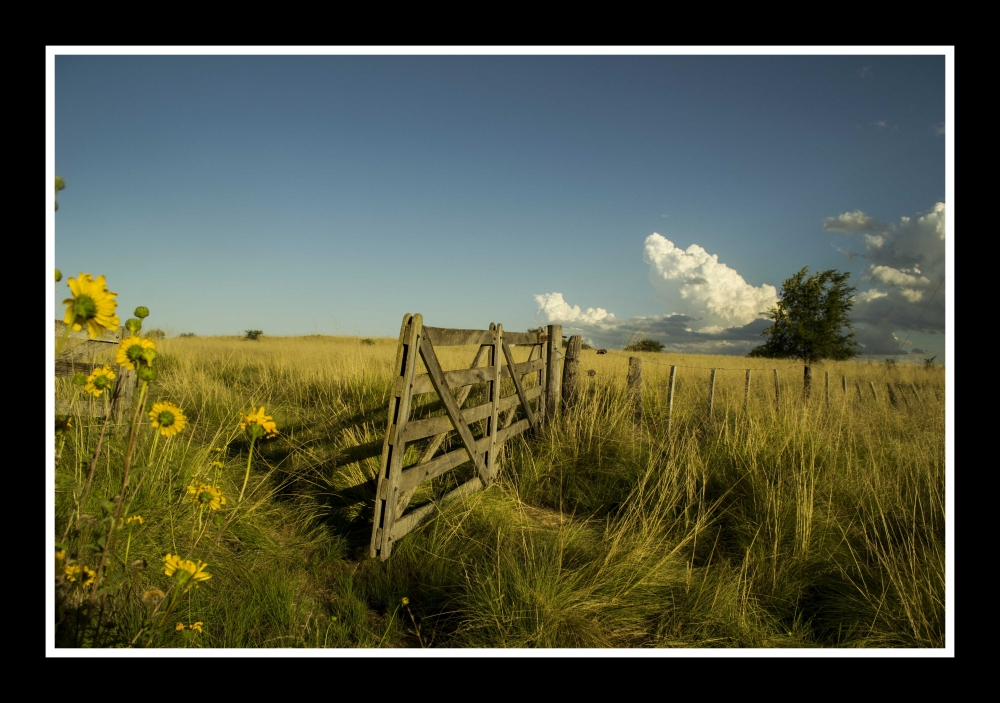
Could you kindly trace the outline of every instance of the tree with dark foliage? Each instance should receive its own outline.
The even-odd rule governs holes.
[[[761,334],[767,338],[764,344],[753,349],[747,356],[770,358],[797,358],[808,364],[824,359],[843,360],[859,355],[859,346],[855,339],[849,314],[854,302],[853,294],[857,289],[847,284],[851,273],[829,270],[807,276],[809,266],[805,266],[796,274],[784,281],[778,303],[766,313],[774,324]]]
[[[632,352],[660,352],[664,349],[664,344],[654,340],[646,338],[635,342],[625,347],[623,351]]]

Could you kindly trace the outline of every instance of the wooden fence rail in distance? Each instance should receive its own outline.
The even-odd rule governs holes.
[[[100,336],[91,340],[86,328],[76,331],[68,330],[64,322],[55,320],[55,339],[57,347],[64,338],[76,343],[60,351],[55,360],[54,377],[72,377],[79,372],[90,376],[96,364],[102,365],[106,363],[115,364],[113,360],[118,344],[128,335],[124,326],[113,330],[103,330]],[[123,412],[130,407],[136,381],[135,370],[117,366],[115,370],[116,377],[115,386],[109,399],[109,406],[117,417],[121,417]],[[92,409],[91,404],[81,402],[73,408],[75,414],[83,414],[104,415],[103,402]],[[57,403],[57,412],[62,413],[69,412],[68,403]],[[102,361],[110,351],[111,361]]]
[[[505,332],[500,324],[491,324],[489,330],[460,330],[424,326],[421,314],[407,314],[403,317],[394,368],[395,379],[390,400],[377,486],[370,555],[385,560],[390,556],[393,544],[417,527],[441,503],[486,487],[496,477],[498,453],[504,442],[544,423],[558,412],[562,380],[561,325],[550,325],[545,332]],[[435,502],[406,511],[418,487],[425,481],[445,474],[472,460],[477,474]],[[435,349],[445,346],[476,346],[480,346],[469,369],[443,371]],[[436,393],[447,414],[420,420],[410,420],[414,395]],[[416,465],[404,466],[404,455],[409,444],[431,438]],[[472,384],[486,383],[486,401],[472,408],[461,408],[470,393]],[[434,456],[449,432],[457,433],[462,446],[439,456]],[[515,363],[510,346],[531,346],[527,362]],[[511,379],[516,393],[503,398],[501,394],[501,379]],[[476,440],[469,425],[485,419],[485,434]],[[537,384],[526,389],[522,378],[537,373]],[[525,418],[510,424],[518,407],[522,408]],[[423,362],[427,373],[416,374],[418,356]],[[486,355],[487,366],[477,366]]]

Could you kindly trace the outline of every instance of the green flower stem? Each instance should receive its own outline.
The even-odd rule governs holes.
[[[112,545],[114,529],[122,507],[123,501],[129,478],[132,456],[135,446],[138,433],[138,426],[142,421],[141,412],[145,402],[148,388],[148,381],[143,381],[138,402],[130,430],[129,440],[124,462],[124,470],[121,489],[115,500],[115,510],[112,516],[106,536],[104,548],[97,569],[97,574],[90,596],[91,602],[95,599],[101,579],[102,570],[109,550]]]
[[[255,443],[257,437],[254,434],[251,439],[251,442],[246,471],[244,480],[238,500],[237,507],[240,505],[243,499],[249,476],[253,451]]]

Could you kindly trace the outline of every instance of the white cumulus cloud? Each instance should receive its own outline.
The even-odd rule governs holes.
[[[869,302],[878,298],[887,297],[888,293],[875,289],[871,289],[858,295],[857,298],[863,302]]]
[[[592,325],[612,325],[616,322],[615,315],[602,308],[589,308],[583,312],[579,305],[570,306],[564,299],[562,294],[558,292],[533,296],[538,304],[539,313],[543,314],[549,323],[576,323]]]
[[[925,276],[919,276],[913,274],[915,273],[919,274],[919,268],[913,272],[900,270],[889,266],[880,265],[870,267],[869,272],[870,277],[886,284],[901,286],[930,285],[930,280]]]
[[[747,283],[737,271],[718,261],[718,255],[711,254],[695,243],[682,250],[660,234],[654,232],[645,239],[644,261],[650,265],[649,278],[654,287],[656,297],[671,308],[671,313],[688,315],[701,321],[700,331],[713,334],[715,330],[745,325],[762,316],[761,313],[777,303],[777,288],[766,283],[757,288]]]

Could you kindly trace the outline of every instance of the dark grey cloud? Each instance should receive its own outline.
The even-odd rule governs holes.
[[[637,317],[615,322],[615,326],[586,324],[563,324],[563,334],[569,336],[578,334],[591,341],[595,346],[616,349],[620,349],[639,339],[649,338],[664,343],[666,352],[677,353],[695,353],[737,355],[745,355],[754,347],[762,343],[761,332],[771,325],[770,320],[757,319],[744,326],[724,329],[716,334],[694,331],[702,321],[698,318],[682,314],[661,316]]]

